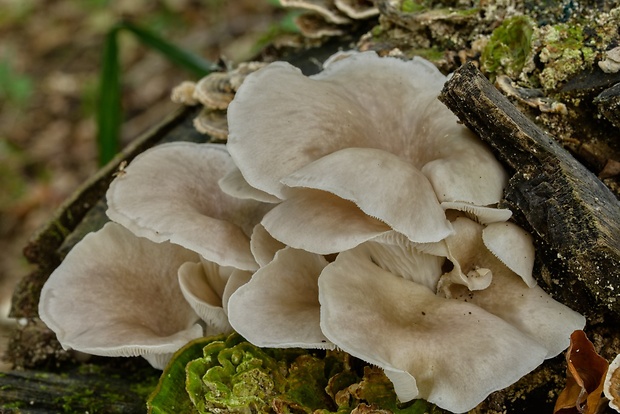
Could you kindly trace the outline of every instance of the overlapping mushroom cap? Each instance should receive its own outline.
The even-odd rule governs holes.
[[[332,59],[323,72],[311,77],[304,76],[297,68],[282,62],[276,62],[248,76],[230,105],[228,115],[230,133],[227,146],[244,179],[253,187],[283,201],[265,216],[262,223],[273,236],[288,245],[318,253],[333,253],[347,249],[391,229],[397,230],[416,242],[433,242],[441,240],[453,231],[445,217],[441,202],[452,203],[449,208],[474,209],[495,204],[500,200],[507,175],[488,149],[466,128],[458,123],[456,117],[436,98],[446,79],[430,62],[417,58],[407,62],[394,58],[380,58],[372,52],[346,54],[340,59]],[[304,223],[304,235],[299,234],[299,223]]]
[[[101,355],[143,355],[160,368],[169,354],[196,336],[236,330],[256,345],[275,347],[338,348],[384,369],[402,402],[421,397],[453,412],[467,412],[493,391],[509,385],[568,345],[570,332],[583,327],[585,318],[549,297],[537,284],[532,274],[534,251],[530,236],[508,221],[511,211],[496,209],[506,182],[506,173],[487,148],[436,99],[445,79],[432,64],[417,58],[410,61],[379,57],[373,53],[346,53],[331,58],[324,72],[309,78],[290,65],[279,61],[247,76],[228,109],[230,133],[228,145],[177,143],[160,145],[136,158],[112,184],[107,194],[111,224],[80,241],[46,283],[40,301],[40,316],[58,335],[63,346]]]
[[[171,355],[189,341],[204,335],[198,316],[184,299],[177,280],[177,272],[182,263],[199,261],[198,254],[168,242],[155,243],[135,235],[116,223],[108,223],[99,231],[88,235],[70,251],[62,263],[52,274],[42,289],[39,305],[39,314],[44,323],[54,331],[63,347],[101,356],[144,356],[154,367],[163,368]]]
[[[116,223],[108,223],[99,231],[88,235],[74,247],[44,285],[39,304],[40,317],[56,334],[63,347],[102,356],[144,356],[154,367],[163,368],[170,355],[194,338],[231,331],[226,309],[229,296],[240,286],[248,281],[252,270],[259,267],[250,249],[250,236],[255,225],[270,207],[254,200],[242,200],[228,195],[220,189],[218,182],[226,173],[235,168],[224,146],[187,143],[172,143],[158,146],[146,151],[138,157],[115,179],[107,193],[108,215]]]
[[[224,266],[230,266],[244,270],[255,270],[259,267],[250,252],[249,237],[254,226],[270,207],[254,200],[242,200],[223,193],[217,182],[235,167],[225,148],[220,145],[176,142],[158,146],[136,157],[120,176],[112,182],[107,193],[108,206],[107,215],[114,221],[121,224],[136,234],[156,242],[171,241],[196,252],[206,259]]]
[[[489,151],[436,99],[446,78],[422,58],[409,61],[378,57],[373,53],[352,53],[332,58],[324,72],[309,78],[288,64],[277,62],[249,76],[229,107],[229,150],[238,168],[231,180],[240,188],[254,187],[262,199],[270,197],[281,200],[261,221],[261,226],[286,247],[258,270],[250,282],[240,287],[230,298],[228,308],[232,327],[260,346],[338,347],[385,370],[402,402],[422,397],[454,412],[465,412],[481,402],[489,393],[508,386],[568,345],[570,332],[583,327],[585,318],[549,297],[536,283],[532,275],[534,251],[530,236],[507,220],[512,213],[496,208],[506,182],[506,173]],[[331,264],[320,255],[330,255]],[[251,190],[242,191],[251,199]]]

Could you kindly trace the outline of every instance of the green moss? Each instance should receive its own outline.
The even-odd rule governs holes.
[[[437,62],[445,58],[445,51],[440,49],[436,46],[422,49],[415,49],[411,51],[412,56],[419,56],[424,58],[432,62]]]
[[[405,13],[418,13],[428,8],[427,4],[421,3],[416,2],[418,1],[412,0],[403,0],[401,4],[401,11]]]
[[[512,78],[516,78],[521,72],[530,53],[535,24],[532,19],[527,16],[516,16],[505,20],[499,27],[497,27],[493,32],[488,43],[483,51],[480,61],[482,69],[493,78],[498,75],[505,74]]]

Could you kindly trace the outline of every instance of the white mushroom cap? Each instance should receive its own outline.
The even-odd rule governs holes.
[[[483,243],[483,226],[461,216],[453,223],[456,233],[445,240],[454,261],[465,273],[476,267],[492,270],[492,281],[486,289],[472,291],[463,286],[452,284],[447,287],[449,297],[472,303],[501,318],[541,344],[547,351],[545,358],[556,356],[569,345],[570,334],[575,330],[582,329],[585,324],[585,318],[581,315],[553,299],[535,284],[530,272],[529,278],[518,275],[486,248],[485,243],[491,244],[492,240]],[[496,246],[498,251],[507,248],[499,256],[512,260],[523,259],[529,252],[529,248],[523,240],[502,246],[503,241],[500,236],[500,244]],[[511,224],[506,234],[513,236],[524,231]],[[497,229],[502,230],[505,223],[497,223]],[[512,267],[519,267],[518,262],[514,262]],[[512,247],[512,256],[509,255]],[[490,238],[497,240],[495,236]]]
[[[394,58],[380,58],[373,52],[351,53],[347,58],[333,61],[320,73],[311,77],[304,77],[300,71],[287,63],[275,62],[247,77],[228,109],[229,131],[228,149],[250,185],[282,199],[286,198],[282,179],[310,163],[341,149],[350,147],[382,149],[399,157],[423,172],[431,182],[439,201],[460,201],[485,206],[499,202],[506,182],[506,173],[487,147],[474,137],[441,102],[436,99],[446,79],[432,64],[420,58],[404,61]]]
[[[359,358],[383,368],[394,383],[396,393],[402,402],[422,397],[446,410],[460,413],[472,409],[492,392],[510,385],[541,363],[547,351],[534,340],[503,320],[472,304],[438,297],[429,288],[397,276],[378,267],[360,251],[361,247],[342,253],[324,269],[319,279],[319,298],[321,305],[321,327],[326,337],[340,348]]]
[[[468,216],[472,216],[479,222],[483,224],[489,224],[499,222],[504,222],[508,220],[512,217],[512,211],[508,209],[505,209],[475,205],[467,202],[451,202],[445,201],[440,204],[444,210],[454,210],[466,213]]]
[[[327,155],[284,177],[281,182],[290,187],[312,188],[329,192],[352,202],[368,215],[379,219],[395,230],[404,234],[411,240],[417,242],[432,242],[441,240],[453,232],[451,228],[427,178],[411,164],[388,152],[370,148],[345,148]]]
[[[191,340],[203,335],[203,328],[197,323],[199,318],[183,297],[177,281],[177,270],[182,263],[199,260],[197,254],[176,245],[165,242],[158,244],[137,236],[115,223],[108,223],[100,231],[86,235],[70,252],[44,285],[39,302],[39,314],[44,323],[57,334],[59,341],[64,348],[102,356],[144,356],[157,368],[161,369],[168,358],[177,350]]]
[[[296,189],[292,189],[288,192],[290,198],[279,204],[266,214],[261,223],[274,238],[289,246],[319,254],[331,254],[350,249],[365,241],[369,240],[391,230],[386,224],[365,214],[350,201],[346,200],[327,192],[309,189],[297,190],[297,194],[293,194]]]
[[[535,249],[532,240],[531,235],[520,227],[513,223],[506,222],[504,223],[493,223],[486,226],[483,230],[482,235],[482,239],[486,248],[505,264],[508,268],[521,277],[528,287],[533,287],[537,284],[532,274],[535,257]]]
[[[258,223],[255,227],[251,237],[250,244],[251,250],[259,266],[264,266],[273,260],[278,251],[286,247],[286,245],[272,237],[267,231],[262,224]]]
[[[233,268],[224,268],[214,263],[203,259],[198,263],[193,263],[189,262],[185,263],[179,268],[178,275],[179,284],[184,297],[204,322],[205,320],[207,327],[207,335],[213,335],[232,332],[222,301],[223,293]]]
[[[608,368],[604,383],[604,394],[607,399],[609,399],[609,406],[620,413],[620,353],[614,359]]]
[[[255,224],[259,222],[270,206],[251,200],[240,200],[223,193],[218,184],[218,180],[235,167],[224,146],[211,144],[198,144],[186,142],[176,142],[158,146],[146,151],[134,159],[121,175],[112,182],[106,194],[108,203],[107,215],[136,234],[156,242],[169,241],[183,246],[198,253],[206,259],[224,266],[230,266],[244,270],[256,270],[258,266],[250,252],[249,237]]]
[[[248,283],[240,287],[229,299],[228,308],[229,319],[233,328],[245,338],[256,346],[286,348],[293,347],[330,349],[334,347],[321,332],[319,320],[320,316],[317,280],[327,262],[322,256],[287,247],[278,251],[273,261],[259,269]]]

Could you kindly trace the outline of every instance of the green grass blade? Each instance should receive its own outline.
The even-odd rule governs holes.
[[[160,52],[163,56],[176,65],[185,69],[191,72],[198,77],[202,77],[208,74],[218,67],[197,55],[191,53],[168,42],[151,32],[130,22],[122,22],[118,27],[126,30],[135,35],[142,44]]]
[[[106,35],[101,66],[101,70],[99,98],[97,113],[97,118],[98,134],[97,139],[99,154],[99,164],[103,165],[112,159],[119,149],[119,144],[120,128],[122,121],[120,70],[117,35],[119,30],[115,27]]]
[[[130,22],[122,22],[113,27],[106,36],[101,67],[101,76],[98,107],[97,112],[99,163],[103,165],[112,159],[119,150],[120,135],[122,120],[120,71],[118,41],[118,34],[121,30],[125,30],[134,35],[144,45],[157,51],[174,64],[191,72],[197,77],[202,77],[217,69],[217,65],[172,44],[149,31]]]

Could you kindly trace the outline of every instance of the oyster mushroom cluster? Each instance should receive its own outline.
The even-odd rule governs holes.
[[[466,412],[492,392],[508,386],[568,346],[570,333],[585,326],[585,318],[553,299],[537,286],[532,274],[534,250],[529,234],[509,221],[511,211],[497,208],[508,176],[491,152],[436,99],[446,79],[433,65],[422,59],[381,58],[372,52],[349,52],[330,57],[322,73],[309,77],[285,62],[275,62],[247,76],[228,108],[228,144],[169,143],[152,148],[135,159],[111,185],[107,195],[111,223],[81,240],[51,276],[40,297],[40,318],[56,332],[62,346],[98,355],[141,355],[161,368],[172,353],[192,338],[234,330],[259,347],[341,349],[384,370],[402,403],[420,397],[452,412]]]

